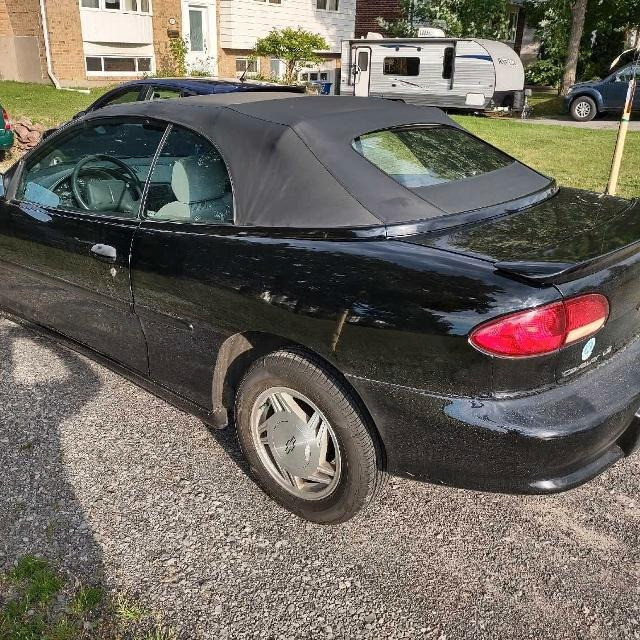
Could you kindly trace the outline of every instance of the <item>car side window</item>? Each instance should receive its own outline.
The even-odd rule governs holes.
[[[90,120],[69,128],[59,135],[42,144],[27,160],[16,196],[19,200],[51,208],[127,218],[134,218],[138,216],[145,184],[152,162],[167,126],[139,119],[110,119]]]
[[[615,77],[615,81],[618,82],[628,83],[631,77],[630,70],[628,69],[624,69],[617,73]]]
[[[180,98],[184,95],[182,91],[178,89],[169,88],[161,87],[154,87],[151,96],[150,100],[159,100]]]
[[[133,102],[135,102],[138,100],[140,92],[140,87],[138,86],[119,93],[115,95],[103,102],[100,102],[96,108],[102,108],[108,106]]]
[[[621,70],[617,73],[615,77],[615,81],[618,82],[629,83],[633,76],[638,80],[640,80],[640,68],[628,67]]]
[[[150,178],[146,206],[145,217],[152,220],[192,223],[219,224],[233,222],[233,200],[230,177],[224,161],[220,154],[211,143],[199,135],[182,127],[174,126],[167,137]]]

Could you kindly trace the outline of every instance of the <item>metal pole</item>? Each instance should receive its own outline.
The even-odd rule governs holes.
[[[625,143],[629,125],[631,110],[636,88],[636,79],[634,74],[630,80],[623,114],[621,119],[611,171],[606,193],[610,195],[615,195],[617,190],[620,168],[624,152]],[[635,65],[632,69],[632,74],[635,70]]]

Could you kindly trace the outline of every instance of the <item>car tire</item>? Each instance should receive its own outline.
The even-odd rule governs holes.
[[[590,121],[595,118],[598,112],[596,103],[590,96],[580,96],[573,100],[570,106],[570,112],[571,116],[575,121],[584,122]]]
[[[257,484],[279,504],[304,519],[321,524],[337,524],[349,520],[370,503],[383,487],[384,479],[382,449],[361,405],[346,384],[321,361],[299,349],[284,349],[269,354],[254,362],[245,375],[237,391],[235,414],[238,440]]]

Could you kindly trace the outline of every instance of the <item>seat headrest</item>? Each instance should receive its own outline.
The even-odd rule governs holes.
[[[223,196],[227,190],[228,176],[224,163],[219,156],[209,153],[198,156],[180,159],[173,166],[171,186],[178,201],[185,204],[217,199]]]

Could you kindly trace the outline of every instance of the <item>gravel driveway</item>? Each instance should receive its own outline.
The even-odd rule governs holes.
[[[393,478],[381,502],[365,516],[335,529],[306,524],[273,504],[247,477],[232,432],[210,433],[204,425],[91,361],[7,320],[0,320],[0,483],[0,571],[26,552],[41,554],[72,575],[101,582],[112,592],[129,592],[160,613],[181,638],[512,638],[517,639],[640,638],[640,456],[624,461],[587,486],[556,497],[518,497],[465,492]]]

